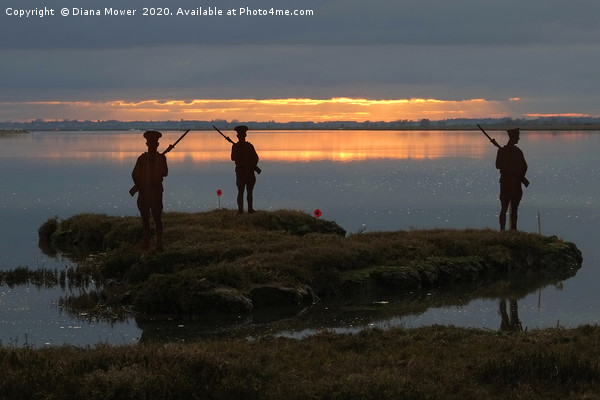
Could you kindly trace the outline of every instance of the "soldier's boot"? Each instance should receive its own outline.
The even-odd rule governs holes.
[[[517,222],[518,216],[516,210],[513,211],[515,212],[511,212],[510,219],[510,229],[513,230],[517,230]]]
[[[158,232],[157,230],[156,237],[156,250],[157,252],[161,252],[163,251],[163,247],[162,232]]]
[[[249,190],[247,196],[248,209],[248,213],[254,213],[255,211],[253,208],[253,195],[251,190]]]
[[[150,228],[145,226],[143,226],[142,243],[141,241],[140,248],[143,250],[147,250],[149,249],[150,237]]]
[[[506,220],[506,214],[500,213],[499,218],[500,230],[503,231],[505,230]]]
[[[160,215],[155,215],[155,220],[156,242],[156,251],[158,252],[162,252],[163,250],[163,224],[162,219]]]

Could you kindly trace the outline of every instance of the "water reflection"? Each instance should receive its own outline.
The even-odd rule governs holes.
[[[262,161],[306,162],[327,160],[341,162],[387,159],[391,160],[410,159],[430,159],[454,157],[480,158],[493,156],[496,151],[479,131],[364,131],[329,130],[325,131],[252,131],[253,143],[261,149]],[[139,144],[142,131],[122,132],[36,132],[26,135],[0,137],[4,147],[10,151],[0,151],[0,158],[65,159],[98,159],[119,163],[131,163],[142,151]],[[191,131],[184,141],[169,156],[170,163],[181,163],[191,161],[198,163],[220,162],[230,158],[230,144],[214,131]],[[595,141],[593,132],[526,132],[522,132],[522,142],[529,149],[550,150],[547,145],[549,140],[561,140],[569,153],[576,153]],[[164,131],[162,141],[164,147],[178,139],[182,131]],[[506,132],[489,132],[499,140],[503,142]]]
[[[508,298],[508,309],[507,306],[507,299],[502,297],[499,301],[499,312],[501,319],[500,330],[507,331],[522,331],[522,324],[519,318],[518,311],[518,304],[516,299],[512,298]]]
[[[279,162],[308,162],[328,160],[339,162],[350,162],[387,159],[391,160],[406,159],[434,159],[444,157],[462,157],[479,158],[490,155],[491,151],[489,144],[486,140],[472,140],[474,136],[479,139],[479,133],[464,131],[354,131],[333,130],[329,131],[252,131],[253,144],[261,150],[261,160]],[[93,159],[119,163],[131,163],[142,151],[139,144],[142,132],[43,132],[9,138],[2,138],[3,142],[10,140],[20,144],[20,148],[11,157],[57,160],[72,159]],[[200,163],[221,162],[230,158],[230,144],[214,131],[197,131],[191,130],[185,141],[179,144],[176,150],[169,153],[169,164],[189,162]],[[170,143],[174,143],[182,133],[178,131],[164,131],[161,141],[165,148]]]
[[[363,227],[369,231],[420,228],[497,227],[498,175],[494,167],[495,150],[480,132],[310,131],[302,132],[266,131],[253,133],[253,143],[259,148],[264,171],[257,185],[257,203],[264,209],[292,208],[312,212],[316,207],[323,211],[323,218],[334,220],[351,233]],[[600,300],[595,283],[599,278],[600,253],[595,242],[600,216],[600,172],[596,154],[600,144],[599,132],[524,132],[520,144],[527,151],[531,184],[521,211],[520,230],[538,232],[538,211],[543,233],[575,242],[584,254],[584,267],[564,284],[565,290],[557,291],[551,283],[519,292],[514,283],[509,291],[462,287],[455,295],[434,291],[394,297],[381,294],[366,303],[319,303],[308,313],[282,321],[265,323],[269,317],[224,323],[198,332],[233,332],[246,337],[262,332],[301,336],[320,329],[354,330],[372,326],[418,326],[437,323],[498,329],[502,324],[501,299],[506,299],[505,313],[511,322],[511,298],[517,306],[521,327],[574,326],[584,323],[599,323]],[[0,269],[7,270],[23,265],[63,269],[70,262],[47,257],[37,248],[37,230],[43,222],[56,215],[63,219],[82,211],[136,216],[135,203],[129,195],[131,167],[143,149],[140,145],[141,132],[35,132],[28,135],[0,137],[0,199],[0,217],[4,224],[0,234]],[[1,342],[8,343],[10,337],[38,336],[37,342],[92,344],[102,341],[121,344],[140,337],[151,338],[158,331],[167,329],[196,331],[187,320],[172,325],[161,321],[126,321],[113,324],[86,320],[56,307],[61,290],[0,286]],[[221,207],[235,208],[235,190],[229,144],[214,131],[192,131],[169,155],[170,174],[165,193],[167,211],[205,212],[218,206],[215,191],[222,188]],[[164,147],[176,140],[183,132],[166,131],[162,139]],[[499,141],[506,132],[488,132]],[[545,304],[537,306],[540,291]],[[405,306],[423,306],[409,312]],[[10,306],[27,300],[26,306]]]
[[[544,288],[563,289],[559,283],[577,274],[576,268],[564,271],[542,271],[522,273],[516,272],[500,279],[491,277],[484,281],[456,285],[452,287],[400,293],[377,289],[351,298],[322,300],[309,309],[289,309],[275,308],[265,309],[247,316],[179,318],[136,318],[136,323],[143,331],[140,341],[189,341],[207,338],[229,337],[234,338],[254,338],[267,335],[295,338],[299,339],[324,331],[351,333],[373,328],[388,329],[392,327],[414,327],[433,324],[465,326],[463,319],[477,319],[476,326],[490,329],[511,330],[521,330],[528,327],[535,328],[536,321],[527,319],[523,322],[519,316],[518,301],[532,294],[540,295]],[[462,312],[475,305],[477,312]]]

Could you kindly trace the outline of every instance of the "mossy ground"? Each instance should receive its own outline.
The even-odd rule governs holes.
[[[103,292],[97,296],[112,306],[133,305],[138,313],[204,314],[212,312],[237,314],[251,311],[257,304],[269,305],[269,300],[263,296],[258,300],[251,295],[261,293],[257,287],[282,288],[273,298],[272,304],[296,306],[321,298],[351,295],[374,287],[389,290],[443,287],[526,271],[535,271],[550,278],[563,279],[574,274],[581,265],[581,254],[575,245],[556,238],[521,232],[501,232],[490,230],[453,230],[449,229],[359,233],[347,236],[345,231],[334,222],[321,220],[301,212],[286,210],[240,215],[231,210],[216,210],[204,213],[165,213],[164,252],[141,251],[138,245],[141,235],[140,220],[134,217],[119,217],[96,214],[80,214],[64,220],[50,219],[39,228],[40,245],[49,252],[63,252],[80,261],[81,273],[104,283]]]

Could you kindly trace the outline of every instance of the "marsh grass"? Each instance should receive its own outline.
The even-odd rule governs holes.
[[[46,268],[31,269],[27,267],[19,267],[8,271],[0,271],[0,285],[6,285],[12,288],[17,285],[27,284],[30,283],[40,288],[45,287],[52,287],[59,283],[61,277],[57,270],[46,269]]]
[[[523,332],[496,332],[484,330],[434,326],[415,329],[364,330],[357,334],[338,334],[326,331],[300,340],[270,337],[247,340],[224,339],[162,344],[149,341],[132,346],[58,347],[0,347],[0,399],[271,399],[516,399],[595,399],[600,391],[600,328],[591,326]],[[58,274],[58,281],[84,282],[91,277],[103,285],[97,293],[87,289],[82,297],[65,300],[72,309],[134,305],[139,312],[176,314],[218,312],[239,313],[252,305],[249,293],[258,287],[310,288],[320,296],[345,297],[373,285],[380,289],[460,287],[462,283],[475,283],[470,290],[497,294],[510,286],[510,277],[525,274],[531,282],[539,274],[540,284],[570,276],[581,266],[581,255],[575,245],[556,238],[517,232],[501,233],[489,230],[440,230],[361,233],[347,236],[335,223],[321,221],[299,212],[285,211],[238,217],[230,210],[196,214],[166,213],[165,252],[142,252],[137,248],[140,232],[138,219],[86,214],[64,221],[52,219],[40,228],[40,243],[56,252],[69,253],[82,269]],[[19,270],[14,281],[30,279],[36,271]]]
[[[522,271],[542,271],[545,275],[563,277],[573,275],[581,265],[581,254],[575,245],[556,238],[520,232],[500,232],[489,230],[453,230],[449,229],[384,232],[364,232],[347,236],[345,231],[334,222],[318,219],[302,212],[285,210],[238,216],[234,211],[222,209],[203,213],[168,213],[164,215],[165,233],[165,248],[163,252],[142,252],[138,246],[141,235],[139,218],[107,216],[100,214],[79,214],[65,220],[51,218],[39,228],[40,243],[45,247],[65,254],[80,264],[78,279],[84,279],[86,269],[96,282],[102,282],[107,289],[97,295],[108,304],[114,305],[126,297],[138,312],[149,313],[203,314],[210,311],[238,313],[253,310],[251,291],[260,286],[291,288],[303,293],[308,286],[314,298],[346,296],[376,287],[391,290],[435,288],[482,280]],[[128,297],[118,291],[119,286],[128,291]],[[290,296],[290,302],[295,302],[298,297]]]
[[[434,326],[415,329],[368,330],[357,334],[337,334],[326,332],[301,340],[267,337],[253,341],[237,340],[207,340],[195,343],[163,345],[145,344],[115,347],[100,345],[92,348],[58,347],[41,349],[0,347],[0,398],[13,399],[50,398],[73,399],[180,399],[184,398],[221,399],[402,399],[595,399],[600,391],[600,327],[585,326],[571,330],[561,329],[504,333],[473,329]]]

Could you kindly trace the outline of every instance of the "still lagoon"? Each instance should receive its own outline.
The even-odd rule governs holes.
[[[494,165],[496,150],[480,131],[335,131],[249,131],[248,140],[256,146],[263,172],[258,178],[255,190],[255,208],[259,210],[296,209],[312,214],[315,209],[321,210],[323,219],[334,220],[351,234],[360,232],[440,228],[498,228],[498,173]],[[0,136],[0,271],[20,267],[62,269],[70,265],[70,260],[45,256],[38,247],[37,229],[50,217],[62,219],[84,212],[126,216],[139,215],[134,200],[127,192],[132,185],[131,172],[137,156],[146,149],[141,131],[77,132],[33,132],[26,134]],[[600,321],[600,249],[597,245],[600,219],[600,131],[563,131],[522,131],[520,144],[529,165],[530,188],[525,189],[519,216],[519,230],[557,236],[577,244],[584,257],[583,267],[572,278],[512,298],[523,329],[596,324]],[[394,305],[405,300],[385,296],[370,299],[379,312],[341,310],[333,303],[318,304],[312,311],[286,322],[238,321],[219,330],[214,326],[193,327],[177,322],[166,330],[188,329],[188,337],[214,333],[250,336],[266,333],[300,338],[322,328],[349,333],[371,327],[403,326],[408,327],[437,324],[499,329],[502,298],[474,298],[445,305],[436,292],[412,293],[420,302],[433,304],[415,316],[394,312]],[[63,289],[24,285],[9,287],[3,284],[0,288],[0,343],[6,345],[93,345],[98,343],[127,344],[137,343],[154,328],[142,327],[134,320],[112,322],[96,321],[67,313],[57,305]],[[235,172],[230,157],[230,145],[215,131],[191,131],[168,155],[169,175],[165,180],[164,211],[200,212],[221,208],[235,209]],[[159,151],[176,141],[182,132],[164,131]],[[489,131],[502,144],[506,142],[506,131]]]

